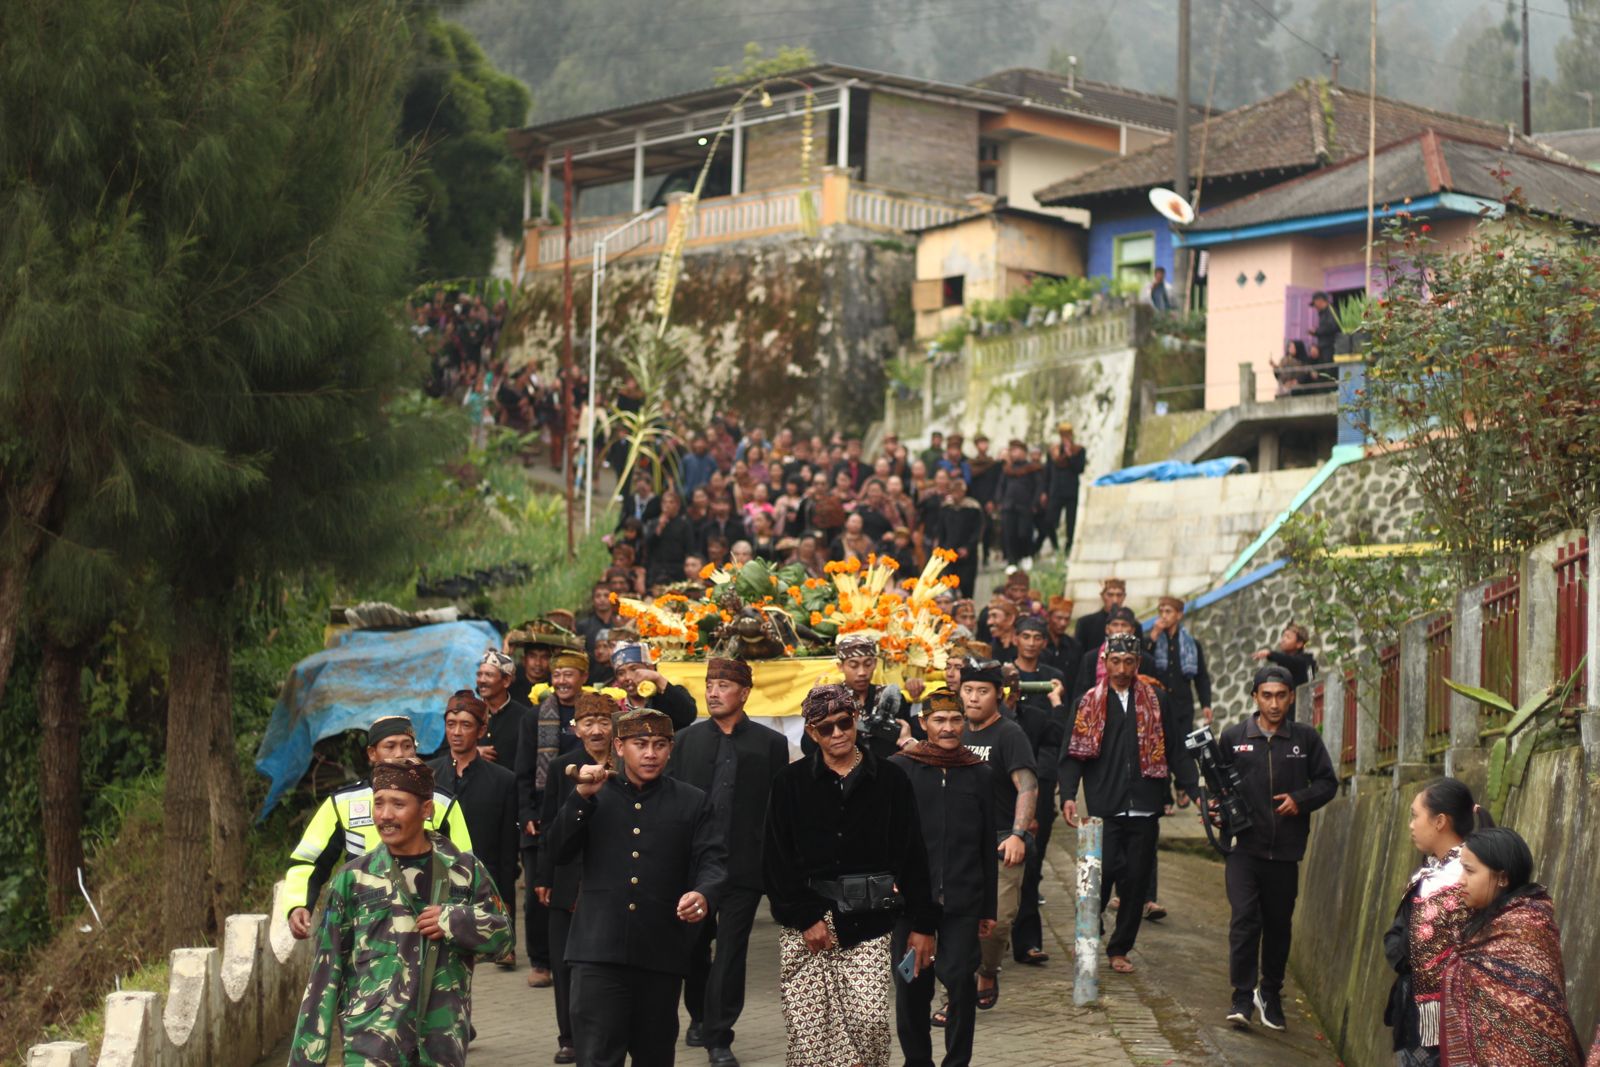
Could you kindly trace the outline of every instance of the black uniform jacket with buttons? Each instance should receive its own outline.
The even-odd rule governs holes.
[[[1223,730],[1218,742],[1225,756],[1232,760],[1243,782],[1243,791],[1253,823],[1252,829],[1237,836],[1235,848],[1247,854],[1269,860],[1294,861],[1302,860],[1309,833],[1311,813],[1331,801],[1338,792],[1338,776],[1318,730],[1309,724],[1284,721],[1273,736],[1262,731],[1256,714]],[[1287,794],[1295,800],[1300,814],[1292,816],[1276,814],[1276,795]]]
[[[652,971],[686,975],[699,926],[677,919],[678,900],[687,892],[699,891],[713,907],[726,876],[726,849],[714,827],[706,795],[700,790],[664,775],[638,790],[623,776],[613,777],[591,798],[574,792],[560,810],[553,835],[556,864],[581,860],[581,883],[567,947],[566,961],[630,966]]]
[[[576,903],[581,876],[582,858],[563,864],[556,864],[553,848],[539,849],[533,886],[550,888],[551,892],[549,906],[571,911]],[[542,825],[553,826],[562,807],[575,794],[576,782],[567,776],[566,769],[570,764],[580,767],[597,762],[581,747],[558,756],[549,765],[547,785],[542,798]]]
[[[760,892],[763,884],[761,854],[766,811],[773,780],[789,762],[789,745],[784,735],[742,715],[730,734],[736,761],[731,800],[731,818],[725,842],[728,852],[728,884]],[[709,794],[715,775],[721,730],[713,720],[703,719],[676,735],[667,773]]]
[[[918,933],[935,933],[941,911],[932,896],[926,852],[914,792],[904,770],[861,749],[861,761],[852,773],[841,781],[817,753],[788,765],[775,780],[768,810],[763,857],[765,888],[775,921],[802,932],[836,909],[834,902],[811,887],[812,879],[837,879],[840,875],[892,873],[912,928]],[[878,912],[858,915],[834,915],[840,945],[847,948],[891,932],[898,915]]]
[[[996,919],[997,887],[996,824],[991,765],[982,762],[948,769],[929,765],[899,754],[889,761],[904,770],[911,782],[917,800],[933,895],[945,915]]]

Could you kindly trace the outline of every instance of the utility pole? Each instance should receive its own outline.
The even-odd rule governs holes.
[[[1189,157],[1190,91],[1190,0],[1179,0],[1178,17],[1176,117],[1174,143],[1175,153],[1173,190],[1187,202],[1191,195]],[[1173,278],[1183,287],[1178,297],[1182,310],[1188,312],[1191,283],[1188,268],[1188,250],[1175,247],[1173,251]]]
[[[1521,14],[1522,90],[1522,132],[1526,135],[1531,135],[1531,92],[1529,7],[1527,0],[1523,0]]]
[[[1375,162],[1376,128],[1375,105],[1377,85],[1377,0],[1371,0],[1369,18],[1369,86],[1366,207],[1365,260],[1363,287],[1370,292],[1372,273],[1375,207]]]
[[[563,426],[559,438],[563,452],[562,465],[566,502],[567,523],[566,536],[568,558],[575,558],[574,522],[574,495],[571,436],[574,431],[572,376],[574,372],[573,333],[572,243],[573,237],[573,154],[568,148],[563,161],[563,213],[564,235],[563,288],[563,315],[562,394],[561,415]]]

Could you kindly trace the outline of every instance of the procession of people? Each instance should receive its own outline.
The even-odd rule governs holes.
[[[1316,727],[1293,721],[1294,689],[1316,671],[1304,626],[1284,620],[1280,645],[1226,669],[1253,672],[1251,702],[1211,744],[1232,766],[1249,820],[1230,829],[1217,796],[1203,791],[1188,735],[1226,713],[1212,704],[1214,661],[1184,623],[1184,601],[1161,596],[1144,622],[1128,607],[1126,582],[1106,576],[1097,610],[1079,615],[1061,590],[1037,590],[1023,563],[1052,534],[1023,516],[1071,514],[1019,442],[1001,465],[944,442],[932,475],[892,440],[870,465],[854,441],[841,446],[782,438],[769,453],[798,464],[787,499],[771,507],[740,478],[762,463],[764,441],[741,440],[741,475],[726,481],[697,436],[681,470],[702,482],[654,494],[646,479],[625,500],[608,570],[585,612],[555,611],[511,629],[440,709],[446,744],[424,764],[408,717],[378,718],[366,734],[371,777],[334,792],[317,811],[291,856],[284,912],[291,932],[316,948],[289,1062],[327,1063],[341,1041],[345,1064],[464,1064],[472,1042],[471,985],[476,964],[526,969],[531,1009],[553,1012],[555,1064],[669,1066],[683,1048],[701,1049],[711,1067],[735,1067],[762,897],[775,928],[787,1067],[960,1067],[972,1063],[981,1015],[999,1004],[1011,965],[1049,981],[1040,907],[1052,826],[1098,819],[1103,831],[1102,952],[1112,978],[1132,972],[1143,926],[1168,915],[1157,894],[1161,820],[1189,813],[1230,834],[1223,881],[1230,906],[1231,1025],[1284,1031],[1283,985],[1310,814],[1338,794],[1338,777]],[[1423,856],[1383,944],[1397,975],[1387,1014],[1399,1067],[1578,1067],[1581,1051],[1566,1008],[1554,904],[1536,883],[1528,847],[1512,831],[1492,828],[1464,785],[1445,778],[1421,789],[1410,806],[1412,839]],[[939,666],[910,671],[873,632],[840,633],[807,688],[784,690],[787,705],[751,718],[762,663],[719,652],[671,669],[619,606],[646,588],[690,591],[726,558],[770,553],[807,566],[867,555],[897,536],[908,563],[942,549],[956,588],[938,594],[948,625]],[[994,536],[1012,563],[980,615],[970,595],[984,545]],[[994,476],[998,508],[969,502],[969,486]],[[1056,454],[1081,470],[1081,452],[1064,426]],[[810,450],[823,462],[812,494]]]

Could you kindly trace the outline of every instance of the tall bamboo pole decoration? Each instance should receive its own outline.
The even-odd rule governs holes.
[[[1101,950],[1100,943],[1101,901],[1103,869],[1102,858],[1103,823],[1100,818],[1087,818],[1078,826],[1076,878],[1077,891],[1075,941],[1075,971],[1072,1002],[1078,1007],[1098,1000],[1098,965]]]
[[[566,504],[566,537],[568,558],[575,558],[574,515],[574,495],[571,435],[574,431],[572,376],[574,372],[573,333],[573,298],[571,254],[573,237],[573,157],[570,147],[565,154],[563,165],[563,205],[564,223],[562,396],[561,415],[564,430],[560,436],[563,452],[562,465]]]

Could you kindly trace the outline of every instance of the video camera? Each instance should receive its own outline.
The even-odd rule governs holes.
[[[882,687],[873,703],[862,713],[858,725],[858,731],[863,736],[894,740],[900,737],[901,722],[899,714],[903,701],[903,696],[898,686],[890,684]]]
[[[1186,736],[1185,747],[1197,766],[1204,784],[1200,803],[1207,835],[1214,848],[1225,854],[1232,850],[1217,840],[1210,816],[1210,801],[1215,800],[1220,810],[1220,829],[1224,839],[1233,838],[1253,828],[1253,821],[1243,789],[1243,781],[1235,765],[1222,749],[1208,727],[1202,726]]]

